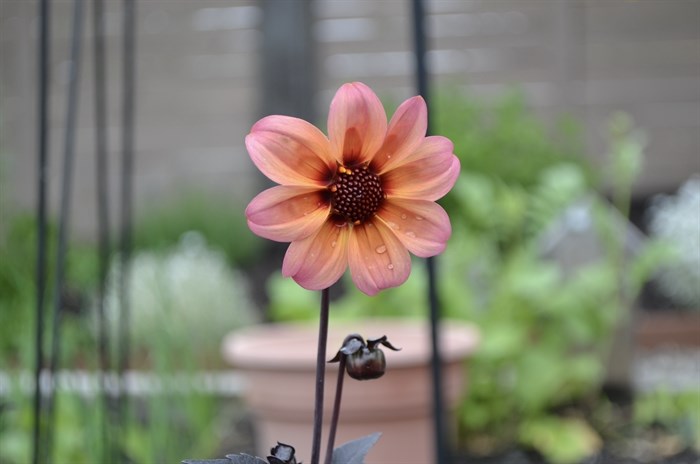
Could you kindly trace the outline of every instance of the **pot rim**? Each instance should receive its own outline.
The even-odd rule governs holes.
[[[229,364],[236,368],[246,370],[315,371],[318,327],[311,323],[295,323],[271,323],[254,326],[232,332],[226,336],[222,344],[222,355]],[[385,348],[385,354],[393,369],[407,368],[428,362],[431,357],[430,328],[427,321],[404,319],[365,319],[349,323],[334,320],[330,325],[326,358],[331,359],[340,347],[345,336],[350,333],[359,333],[364,337],[374,338],[386,335],[393,345],[403,349],[397,353]],[[461,361],[473,353],[479,344],[480,336],[478,329],[473,325],[463,321],[451,320],[442,320],[440,326],[440,350],[443,363],[451,363]]]

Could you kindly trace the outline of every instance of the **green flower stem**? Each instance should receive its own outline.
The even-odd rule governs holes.
[[[346,361],[346,356],[344,354],[340,356],[338,368],[338,373],[335,396],[332,416],[324,464],[331,464],[332,460],[335,437],[338,423],[340,407],[341,402]]]
[[[316,375],[315,392],[314,419],[311,464],[319,464],[323,416],[324,388],[327,340],[328,332],[329,308],[329,289],[327,288],[321,292],[321,301],[319,331],[317,354]]]

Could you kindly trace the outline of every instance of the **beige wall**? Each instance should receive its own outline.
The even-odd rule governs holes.
[[[584,120],[590,156],[599,161],[604,153],[605,120],[615,110],[627,110],[649,135],[647,166],[637,190],[640,195],[674,188],[692,173],[700,169],[700,0],[428,0],[431,64],[438,81],[456,83],[481,97],[497,95],[513,83],[522,86],[535,110],[545,119],[564,110]],[[260,91],[258,80],[261,7],[255,0],[140,0],[138,18],[137,172],[134,186],[138,211],[179,191],[218,192],[244,204],[251,196],[258,180],[243,148],[243,137],[258,115]],[[324,120],[331,95],[343,81],[363,80],[380,93],[401,99],[413,94],[410,2],[402,0],[316,0],[313,6],[319,77],[317,112]],[[0,0],[0,144],[3,206],[32,207],[35,201],[36,115],[36,1]],[[76,164],[74,225],[79,234],[93,231],[95,202],[91,40],[87,21]],[[71,1],[54,1],[51,97],[51,185],[52,211],[57,211],[65,101]],[[120,0],[106,0],[108,13],[109,141],[112,174],[118,173],[120,106]],[[110,186],[115,199],[117,183],[113,175]],[[90,20],[89,2],[84,20]]]

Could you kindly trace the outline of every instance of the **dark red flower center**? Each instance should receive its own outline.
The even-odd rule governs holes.
[[[359,224],[369,219],[376,213],[385,197],[380,178],[369,170],[365,165],[350,169],[341,165],[338,169],[332,183],[329,187],[331,194],[331,203],[334,213],[343,217],[348,221],[355,224]]]

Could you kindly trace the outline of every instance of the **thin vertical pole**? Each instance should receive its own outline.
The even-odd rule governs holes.
[[[127,427],[128,398],[127,391],[126,373],[129,367],[130,351],[130,314],[129,285],[130,263],[132,244],[132,201],[133,179],[135,94],[135,61],[136,9],[135,0],[124,0],[123,7],[123,72],[122,85],[122,154],[120,208],[120,277],[119,288],[120,316],[119,320],[118,357],[117,373],[120,380],[119,394],[117,403],[122,444],[125,438]]]
[[[109,221],[107,150],[106,91],[105,20],[103,0],[93,0],[94,67],[96,167],[98,242],[99,280],[97,296],[98,316],[98,349],[99,365],[101,373],[100,378],[101,395],[103,408],[102,413],[102,439],[104,454],[103,462],[111,462],[113,448],[108,431],[112,418],[112,411],[107,382],[107,376],[110,369],[109,355],[108,324],[105,312],[105,300],[110,250]]]
[[[50,43],[49,39],[50,31],[50,12],[48,0],[40,0],[39,4],[38,43],[38,121],[37,203],[37,245],[36,268],[36,322],[35,343],[36,355],[35,362],[34,421],[32,461],[36,464],[42,461],[43,414],[42,407],[41,374],[44,355],[43,350],[44,326],[44,301],[46,282],[46,240],[48,145],[48,115],[49,107],[48,94],[50,79]]]
[[[68,240],[68,226],[70,217],[72,184],[75,146],[75,130],[78,111],[79,85],[82,56],[81,49],[83,21],[83,0],[73,0],[73,10],[71,51],[71,58],[69,72],[69,86],[66,107],[66,125],[64,139],[63,165],[57,251],[55,267],[55,284],[52,305],[53,316],[49,372],[52,386],[49,392],[47,400],[48,419],[45,456],[52,462],[52,452],[55,430],[56,404],[58,400],[56,390],[56,373],[60,359],[60,340],[63,303],[62,297],[65,283],[65,266],[66,248]]]
[[[436,457],[436,463],[448,463],[449,453],[446,443],[444,415],[444,404],[442,378],[442,367],[439,342],[439,325],[441,309],[436,286],[436,272],[435,257],[426,259],[428,282],[428,298],[432,355],[431,360],[433,392],[434,434]],[[429,103],[429,88],[426,58],[426,46],[425,13],[423,0],[413,0],[413,19],[416,83],[418,93]],[[430,126],[427,131],[430,133]]]

